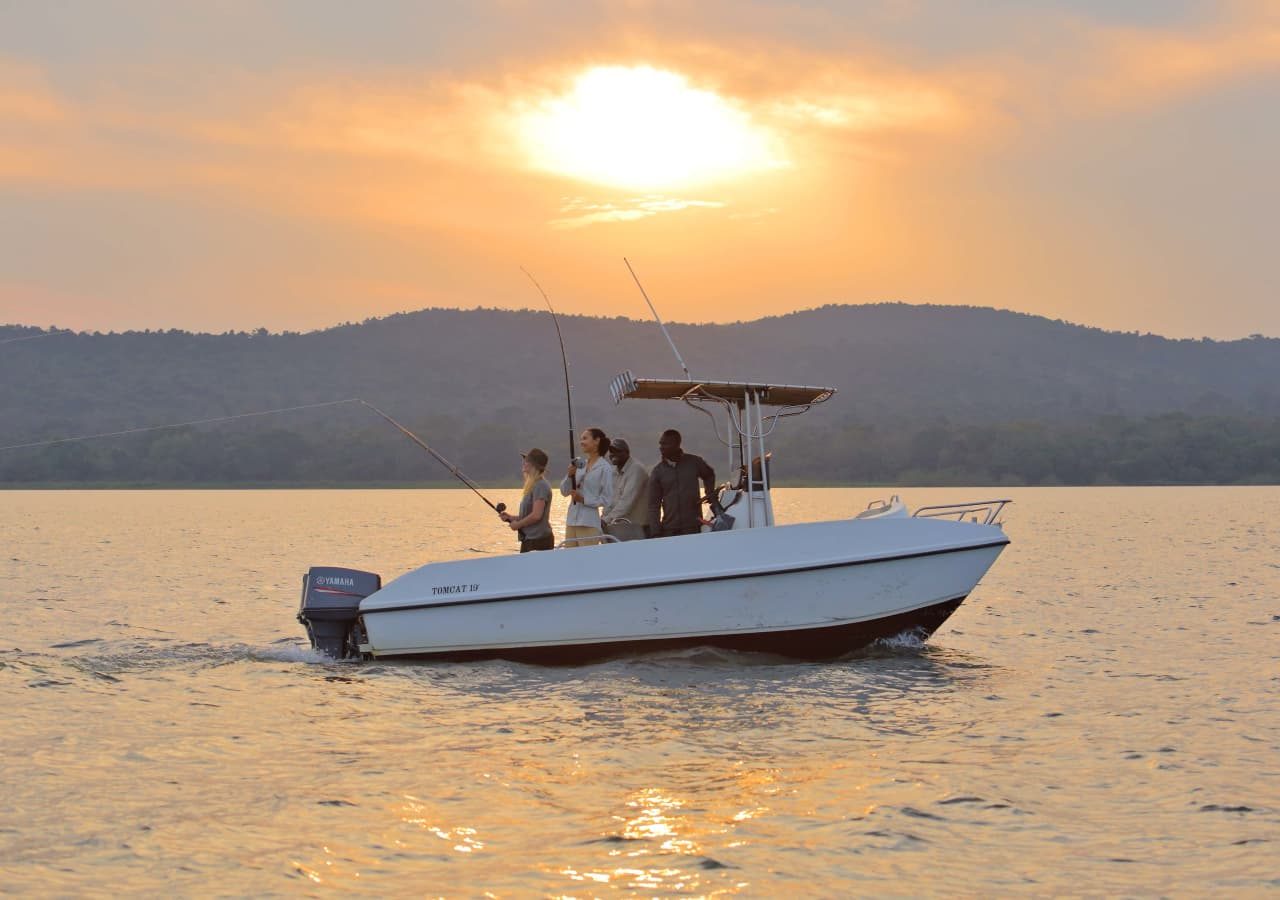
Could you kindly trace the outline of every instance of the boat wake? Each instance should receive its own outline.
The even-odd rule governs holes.
[[[832,659],[820,663],[783,654],[707,646],[685,647],[633,652],[602,659],[599,664],[617,664],[636,667],[654,666],[663,667],[675,664],[703,668],[738,668],[827,665]],[[834,662],[901,657],[910,657],[931,653],[936,649],[927,644],[928,634],[922,629],[909,629],[891,637],[879,639],[871,644],[837,658]]]
[[[881,651],[888,651],[892,653],[903,652],[915,652],[927,649],[928,633],[922,628],[911,628],[903,631],[891,637],[881,638],[872,643],[866,650],[870,652]]]
[[[99,681],[118,681],[123,676],[177,669],[207,669],[247,662],[290,663],[331,667],[340,663],[292,638],[281,639],[268,646],[257,646],[240,643],[221,644],[204,642],[188,642],[162,638],[105,639],[90,638],[63,642],[49,646],[47,652],[15,651],[12,660],[0,653],[0,667],[13,670],[27,667],[32,675],[42,675],[33,686],[58,686],[78,674]]]

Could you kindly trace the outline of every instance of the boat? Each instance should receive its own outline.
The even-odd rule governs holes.
[[[681,647],[706,646],[816,660],[836,658],[905,633],[925,640],[963,603],[1009,542],[1000,519],[1008,499],[908,509],[896,496],[842,520],[776,525],[770,477],[774,462],[766,444],[781,420],[807,412],[836,394],[835,388],[750,382],[637,378],[625,371],[610,384],[614,400],[679,400],[710,416],[737,480],[719,486],[704,533],[570,548],[564,543],[552,551],[432,562],[384,584],[377,573],[329,566],[313,567],[304,577],[299,621],[305,626],[313,647],[337,659],[505,659],[557,664]]]

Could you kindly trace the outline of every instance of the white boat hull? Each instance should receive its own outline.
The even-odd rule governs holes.
[[[911,629],[930,635],[972,590],[1008,542],[1000,527],[905,517],[803,524],[431,564],[402,576],[361,601],[362,651],[375,657],[495,657],[568,662],[597,656],[685,645],[709,645],[827,659]]]

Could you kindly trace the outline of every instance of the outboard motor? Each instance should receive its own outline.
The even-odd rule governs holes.
[[[312,567],[304,577],[301,604],[297,618],[306,628],[312,647],[336,659],[359,658],[358,640],[352,640],[359,613],[361,599],[381,589],[381,579],[379,574],[337,567]]]

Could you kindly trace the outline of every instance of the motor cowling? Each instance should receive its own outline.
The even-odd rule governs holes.
[[[381,588],[381,579],[379,574],[338,567],[312,567],[303,578],[302,598],[297,618],[306,628],[312,647],[336,659],[359,657],[358,641],[353,640],[353,630],[358,622],[360,601]]]

